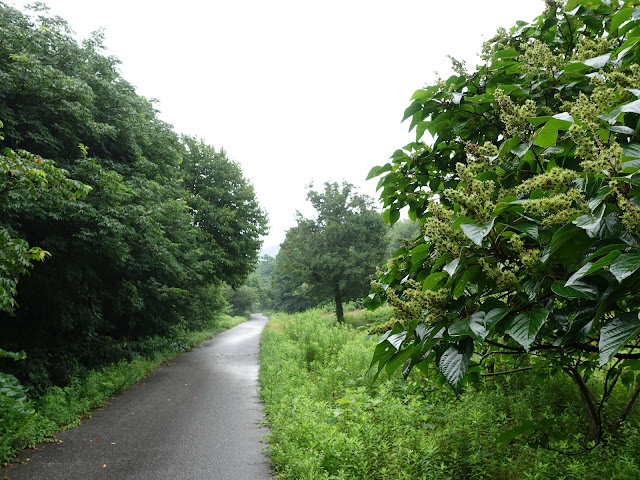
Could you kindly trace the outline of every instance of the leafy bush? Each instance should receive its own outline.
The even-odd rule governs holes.
[[[387,222],[396,222],[401,208],[408,207],[410,219],[420,221],[421,232],[412,243],[400,248],[381,274],[370,306],[390,303],[395,317],[375,330],[386,333],[373,355],[380,368],[409,370],[435,363],[450,384],[459,389],[468,377],[497,374],[494,359],[503,355],[513,365],[501,373],[516,373],[532,369],[541,372],[563,372],[576,383],[587,420],[583,449],[593,448],[621,428],[640,392],[637,361],[640,357],[640,147],[637,130],[640,125],[640,11],[634,1],[570,0],[565,3],[548,0],[545,12],[530,23],[520,22],[508,32],[503,29],[483,46],[483,64],[470,72],[454,61],[456,75],[415,92],[404,116],[416,131],[416,142],[396,151],[387,165],[373,168],[369,176],[378,176]],[[608,408],[614,391],[621,383],[633,385],[617,413]],[[429,144],[420,140],[429,131]]]

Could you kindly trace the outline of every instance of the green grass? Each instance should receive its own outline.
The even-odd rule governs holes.
[[[8,462],[23,449],[51,438],[56,432],[77,426],[83,416],[89,416],[91,411],[103,405],[106,400],[121,392],[145,376],[159,365],[213,337],[217,334],[247,320],[242,317],[222,316],[205,329],[197,332],[188,332],[177,329],[171,337],[156,337],[145,340],[141,348],[147,354],[138,356],[131,361],[121,361],[99,371],[91,371],[82,379],[75,379],[65,387],[50,387],[39,397],[28,400],[21,411],[13,408],[0,408],[0,464]]]
[[[552,419],[552,431],[557,437],[553,444],[561,448],[560,435],[568,437],[565,447],[573,448],[582,432],[582,412],[572,383],[561,375],[552,377],[543,383],[534,382],[534,374],[494,378],[475,388],[470,386],[459,398],[440,384],[437,376],[416,375],[410,381],[382,375],[377,381],[367,372],[375,341],[348,325],[335,325],[333,319],[317,311],[291,316],[279,314],[271,318],[262,336],[260,382],[267,420],[272,432],[268,439],[268,449],[278,479],[424,479],[433,480],[456,479],[623,479],[640,478],[640,433],[638,407],[619,438],[587,454],[570,457],[525,443],[496,443],[498,435],[522,421]]]

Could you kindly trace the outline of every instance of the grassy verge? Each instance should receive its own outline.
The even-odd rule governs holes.
[[[8,462],[17,454],[25,448],[46,440],[58,431],[74,427],[79,424],[82,417],[89,415],[92,410],[103,405],[106,400],[121,392],[145,376],[162,363],[178,355],[199,345],[204,341],[246,320],[247,318],[224,316],[202,331],[194,332],[177,331],[171,337],[155,338],[145,340],[147,353],[129,361],[121,361],[99,371],[92,371],[83,379],[75,379],[66,387],[50,387],[39,397],[28,400],[20,409],[0,409],[0,464]]]
[[[292,316],[274,315],[262,335],[260,385],[268,422],[271,429],[268,449],[279,479],[410,479],[414,480],[477,479],[621,479],[640,478],[640,416],[637,408],[618,439],[587,454],[571,456],[521,443],[496,443],[496,437],[522,420],[551,419],[554,430],[567,438],[567,448],[571,448],[581,433],[581,408],[574,400],[573,385],[562,376],[552,377],[545,383],[534,382],[531,374],[487,380],[480,388],[469,387],[458,399],[434,377],[420,375],[407,382],[398,377],[373,379],[367,372],[375,341],[348,325],[335,325],[332,319],[316,311]]]

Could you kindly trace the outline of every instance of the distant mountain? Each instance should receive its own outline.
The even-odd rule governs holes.
[[[280,248],[279,244],[275,246],[266,247],[260,250],[260,257],[267,256],[276,257],[280,249]]]

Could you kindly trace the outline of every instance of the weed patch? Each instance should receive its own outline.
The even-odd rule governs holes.
[[[388,378],[383,372],[376,381],[368,369],[375,341],[361,331],[322,316],[320,312],[311,311],[293,316],[279,314],[272,317],[262,336],[260,382],[267,420],[271,429],[268,448],[278,479],[384,479],[441,480],[457,478],[470,479],[566,479],[583,480],[640,478],[640,433],[637,411],[626,424],[624,435],[586,454],[571,456],[533,446],[525,441],[497,443],[498,436],[524,420],[551,421],[550,431],[560,431],[573,442],[579,441],[583,432],[575,420],[581,411],[572,382],[559,374],[543,384],[533,381],[533,374],[489,379],[475,387],[470,384],[459,398],[434,375],[416,374],[406,382],[398,374]]]

